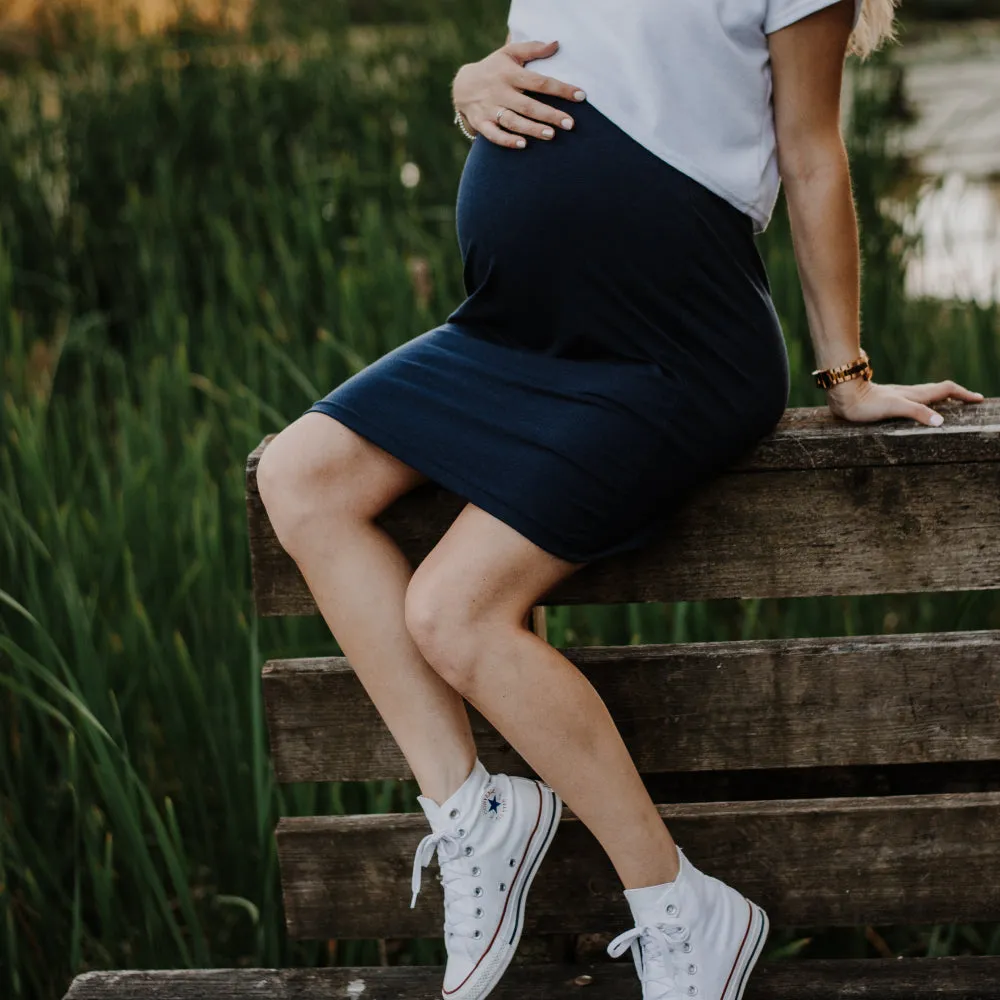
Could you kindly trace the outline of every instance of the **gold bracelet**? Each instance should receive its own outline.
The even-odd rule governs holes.
[[[872,380],[873,372],[867,353],[862,349],[860,357],[839,367],[815,370],[811,373],[815,380],[817,386],[822,389],[828,389],[833,385],[859,377],[866,381]]]
[[[454,121],[459,127],[465,137],[470,141],[474,141],[475,135],[469,132],[465,124],[464,118],[461,112],[456,107]]]

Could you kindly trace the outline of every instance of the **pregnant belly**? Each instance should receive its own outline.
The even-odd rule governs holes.
[[[473,332],[555,353],[641,355],[614,331],[622,327],[623,312],[640,304],[651,269],[661,287],[676,274],[681,257],[674,227],[683,215],[685,183],[673,168],[640,146],[591,105],[538,94],[539,98],[572,114],[576,123],[572,131],[559,130],[551,141],[529,138],[526,149],[509,149],[478,136],[469,151],[458,189],[456,224],[468,300],[449,318]],[[647,196],[651,182],[656,190]]]
[[[666,368],[685,368],[718,388],[747,382],[747,364],[780,380],[784,346],[747,216],[636,141],[591,105],[538,94],[540,100],[572,113],[577,125],[549,140],[529,139],[525,150],[506,148],[479,136],[471,146],[459,184],[456,220],[467,298],[448,320],[472,335],[565,357],[612,357],[655,362]]]

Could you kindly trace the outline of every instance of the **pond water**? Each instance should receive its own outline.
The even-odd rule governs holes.
[[[922,251],[911,263],[906,276],[909,294],[964,299],[984,304],[1000,300],[1000,21],[974,21],[948,24],[922,23],[901,35],[901,44],[895,47],[896,57],[904,68],[904,92],[916,119],[893,134],[901,150],[912,156],[916,170],[925,178],[913,212],[907,217],[907,229],[922,236]]]

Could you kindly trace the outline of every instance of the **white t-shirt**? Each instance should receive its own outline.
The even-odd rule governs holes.
[[[766,35],[831,4],[834,0],[512,0],[508,20],[512,41],[560,41],[556,54],[527,63],[532,69],[583,88],[589,102],[642,145],[753,217],[755,234],[765,230],[776,203],[779,186],[772,102],[771,69]],[[854,0],[856,25],[863,0]]]

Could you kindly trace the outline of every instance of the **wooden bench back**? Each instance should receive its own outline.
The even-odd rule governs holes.
[[[565,651],[601,692],[676,838],[697,864],[761,902],[775,927],[1000,920],[1000,629],[932,633],[575,648]],[[1000,588],[1000,399],[973,405],[943,405],[944,427],[925,428],[908,421],[855,426],[833,419],[825,408],[791,409],[752,455],[695,494],[660,540],[645,550],[590,565],[545,595],[544,605],[955,591]],[[414,847],[427,828],[422,813],[281,819],[277,834],[289,932],[299,938],[438,937],[442,916],[436,893],[427,893],[409,910],[409,875]],[[274,767],[283,782],[408,778],[410,771],[345,659],[331,658],[268,661],[263,678]],[[567,814],[552,850],[559,860],[540,871],[526,922],[527,933],[619,932],[628,915],[614,871],[588,830]],[[261,615],[311,614],[316,610],[298,570],[274,537],[257,492],[254,470],[267,438],[247,461],[247,496],[256,607]],[[398,500],[380,519],[415,565],[433,547],[464,502],[431,483]],[[491,770],[533,773],[495,730],[472,710],[481,758]],[[899,774],[908,775],[910,793],[896,794]]]

